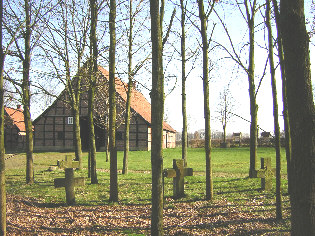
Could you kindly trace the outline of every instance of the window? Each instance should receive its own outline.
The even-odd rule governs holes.
[[[116,140],[123,140],[123,132],[116,132]]]
[[[57,134],[58,141],[59,140],[63,140],[65,137],[65,133],[61,131],[60,130]]]
[[[73,124],[73,117],[68,117],[68,124]]]

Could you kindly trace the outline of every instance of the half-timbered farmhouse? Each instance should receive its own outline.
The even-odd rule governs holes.
[[[45,151],[57,151],[74,150],[74,127],[73,112],[67,100],[68,95],[65,89],[50,107],[47,108],[33,123],[35,128],[34,139],[34,149]],[[151,106],[143,94],[133,88],[131,98],[130,141],[130,150],[151,150]],[[105,149],[107,137],[107,132],[106,125],[108,109],[106,107],[108,103],[108,86],[109,75],[108,71],[99,66],[99,75],[97,80],[97,84],[95,96],[94,120],[95,126],[95,137],[97,150],[101,151]],[[117,125],[116,140],[117,150],[123,150],[124,140],[124,125],[125,107],[127,96],[127,89],[128,85],[116,77],[116,97],[117,117],[116,121]],[[85,150],[88,148],[88,105],[87,86],[83,86],[83,90],[80,101],[80,126],[82,149]],[[176,131],[168,124],[165,121],[163,125],[164,148],[175,148],[175,137]]]
[[[20,151],[24,149],[25,145],[25,137],[26,133],[25,128],[23,111],[20,105],[16,108],[4,107],[4,116],[5,120],[4,131],[4,135],[5,149],[8,151]]]

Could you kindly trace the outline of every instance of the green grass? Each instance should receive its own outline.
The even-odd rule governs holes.
[[[64,204],[65,200],[65,192],[63,188],[55,189],[53,185],[53,178],[64,177],[64,170],[47,171],[50,165],[56,165],[57,159],[61,160],[65,157],[66,153],[36,153],[34,156],[35,178],[35,184],[31,185],[25,185],[25,155],[20,154],[7,160],[7,193],[12,194],[35,198],[39,202],[49,204]],[[215,198],[223,198],[233,201],[246,201],[262,194],[259,190],[260,186],[260,179],[247,179],[249,166],[249,148],[236,148],[226,149],[212,148],[212,160],[214,180],[213,182]],[[150,152],[144,151],[135,151],[129,153],[129,173],[126,175],[118,174],[119,190],[119,197],[120,203],[127,204],[150,204],[151,200],[151,176],[150,171],[151,167]],[[85,186],[76,188],[76,201],[78,205],[99,205],[108,204],[109,194],[109,162],[105,162],[105,153],[100,153],[97,153],[97,172],[99,184],[95,185],[90,184],[90,180],[88,178]],[[188,149],[188,166],[194,168],[194,176],[185,178],[185,201],[202,200],[205,196],[205,156],[204,149]],[[164,150],[164,168],[172,168],[172,160],[181,158],[181,149],[177,148]],[[271,157],[273,167],[275,167],[275,152],[273,148],[258,148],[258,157]],[[285,152],[282,152],[282,170],[283,178],[282,182],[284,195],[287,189]],[[165,178],[165,197],[172,197],[172,179]],[[123,152],[118,152],[118,170],[121,170],[122,166]],[[82,176],[87,177],[87,172],[85,168],[84,170],[75,172],[75,176]],[[274,186],[271,193],[262,193],[273,200]],[[85,152],[83,166],[87,168],[87,155]],[[257,167],[261,166],[258,162]]]

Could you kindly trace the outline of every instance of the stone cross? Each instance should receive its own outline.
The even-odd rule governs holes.
[[[72,160],[72,156],[70,155],[66,155],[65,160],[57,161],[57,166],[60,168],[79,168],[79,161],[74,161]]]
[[[264,190],[270,191],[272,187],[272,178],[275,174],[275,169],[272,169],[271,166],[271,158],[269,157],[267,158],[261,158],[261,169],[257,170],[257,177],[260,178],[261,178],[261,189]]]
[[[193,169],[191,168],[187,168],[183,159],[174,159],[173,162],[173,169],[166,169],[163,171],[163,175],[164,177],[173,178],[173,197],[176,198],[180,198],[184,196],[184,177],[187,176],[192,176],[193,174]]]
[[[66,201],[68,205],[72,205],[75,204],[75,196],[74,187],[77,186],[83,186],[85,183],[85,178],[83,177],[78,177],[74,178],[74,173],[73,168],[65,168],[65,178],[58,178],[54,179],[54,184],[55,188],[64,187],[65,187],[66,195]]]

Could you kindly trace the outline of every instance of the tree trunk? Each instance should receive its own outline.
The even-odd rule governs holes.
[[[116,38],[116,28],[115,24],[116,16],[116,0],[110,0],[109,28],[110,30],[110,39],[109,62],[109,137],[110,159],[110,201],[114,202],[118,202],[118,187],[117,166],[117,154],[115,134],[116,134],[116,104],[115,73],[115,60]]]
[[[129,143],[129,139],[130,119],[130,109],[131,97],[133,82],[132,84],[133,79],[132,64],[132,57],[133,31],[133,19],[132,4],[132,0],[130,0],[129,3],[129,38],[128,63],[128,80],[129,78],[128,85],[127,98],[126,105],[125,126],[125,131],[124,148],[124,152],[123,165],[122,174],[127,174],[128,170],[128,161]]]
[[[75,147],[75,160],[78,161],[79,161],[79,170],[82,170],[82,155],[81,142],[80,125],[80,114],[79,107],[75,107],[73,110],[74,118],[74,129]]]
[[[291,140],[290,129],[288,111],[287,101],[286,82],[285,63],[284,61],[283,48],[281,32],[280,27],[281,29],[280,22],[280,15],[278,7],[278,4],[276,0],[272,0],[273,2],[274,9],[276,22],[276,25],[278,37],[277,41],[278,45],[278,52],[280,63],[281,74],[282,80],[282,89],[283,111],[284,124],[285,134],[285,148],[286,152],[287,168],[288,189],[289,195],[291,191],[291,177],[290,173],[291,151]]]
[[[89,91],[88,117],[89,119],[89,150],[91,170],[91,184],[98,184],[96,169],[96,149],[95,142],[94,121],[93,117],[94,105],[94,100],[96,84],[97,70],[98,72],[97,59],[98,54],[97,47],[96,29],[97,25],[97,4],[95,0],[90,0],[91,14],[91,33],[90,37],[91,51],[91,66],[90,71],[91,71]]]
[[[181,47],[182,77],[182,119],[183,124],[182,133],[182,158],[184,161],[185,165],[187,165],[187,142],[188,144],[187,137],[187,122],[186,101],[186,54],[185,52],[186,48],[185,43],[186,39],[185,28],[185,16],[186,12],[184,4],[184,0],[180,0],[181,10],[181,28],[182,32],[181,39]]]
[[[315,161],[315,113],[311,81],[310,57],[309,52],[309,36],[306,30],[304,10],[304,0],[281,0],[281,10],[280,14],[281,22],[281,31],[285,60],[287,91],[287,97],[292,143],[291,172],[290,170],[292,184],[291,201],[291,219],[292,235],[313,235],[315,231]]]
[[[209,70],[208,53],[208,49],[207,26],[207,22],[206,15],[204,9],[204,4],[202,0],[198,0],[199,11],[199,15],[201,26],[202,45],[203,57],[203,79],[204,101],[204,106],[205,128],[205,141],[206,163],[206,199],[210,201],[213,197],[213,187],[212,174],[211,153],[211,141],[210,118],[209,95],[209,75],[208,68]]]
[[[104,161],[108,162],[109,160],[109,155],[110,157],[109,150],[109,133],[108,135],[109,131],[109,125],[107,121],[106,123],[105,126],[106,124],[105,139],[105,150],[106,160]],[[108,110],[107,109],[107,114],[109,114]]]
[[[30,68],[30,61],[31,51],[30,42],[31,34],[30,15],[30,11],[29,0],[25,0],[25,8],[26,20],[25,22],[26,26],[26,30],[24,35],[25,45],[25,54],[23,62],[23,72],[22,93],[24,109],[23,113],[24,115],[24,120],[26,132],[26,184],[30,184],[34,183],[33,155],[33,134],[31,117],[30,110],[30,82],[29,78]]]
[[[5,157],[4,134],[4,96],[3,98],[4,90],[3,86],[4,82],[3,74],[4,70],[4,60],[3,43],[2,39],[3,37],[2,33],[3,19],[3,0],[0,0],[0,235],[6,235],[6,202],[5,169]]]
[[[249,32],[249,40],[250,44],[249,55],[248,78],[249,84],[250,108],[251,121],[250,128],[250,161],[249,178],[256,178],[257,160],[257,120],[258,106],[256,102],[255,80],[255,76],[254,72],[255,68],[254,58],[255,42],[254,36],[255,32],[255,26],[254,22],[256,6],[256,1],[254,1],[252,9],[250,9],[252,15],[250,15],[249,7],[247,5],[247,0],[245,1],[248,14],[247,13],[247,17]]]
[[[94,78],[91,78],[89,92],[88,98],[89,96],[88,103],[88,110],[89,138],[89,152],[90,170],[91,184],[96,184],[98,183],[96,169],[96,155],[95,136],[94,127],[93,114],[94,106],[95,84]],[[95,77],[92,74],[91,77]]]
[[[160,9],[159,0],[152,0],[150,3],[151,27],[152,55],[152,79],[151,102],[152,147],[151,152],[152,183],[152,202],[151,225],[151,235],[163,235],[163,186],[162,182],[163,160],[163,126],[164,104],[164,79],[162,59],[162,33],[159,10]]]
[[[281,155],[280,134],[280,130],[278,116],[278,108],[277,93],[276,82],[274,62],[273,55],[273,38],[271,25],[270,18],[270,0],[266,0],[266,24],[268,31],[269,54],[269,59],[271,79],[272,90],[273,100],[273,106],[274,126],[275,140],[276,162],[276,218],[279,220],[283,218],[282,213],[282,204],[281,181]]]

